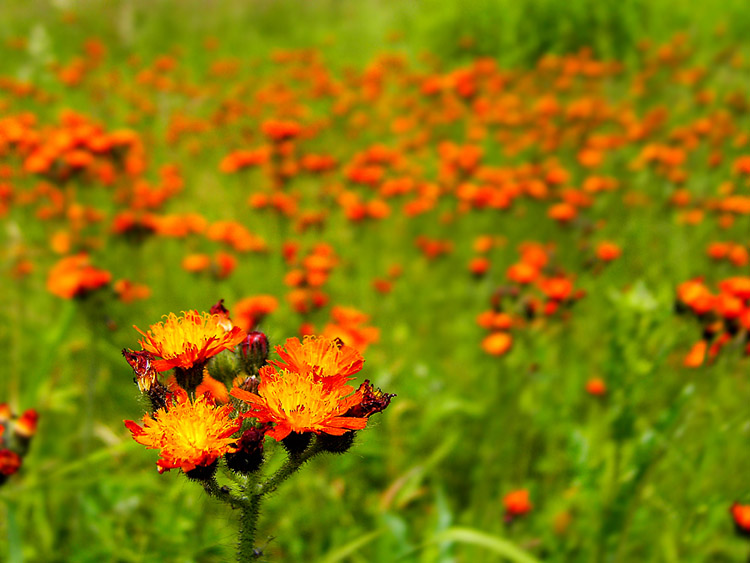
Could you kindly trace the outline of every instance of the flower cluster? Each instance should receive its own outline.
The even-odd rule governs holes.
[[[737,276],[721,280],[718,284],[718,292],[714,292],[700,279],[687,280],[678,286],[675,307],[676,311],[681,314],[689,314],[699,320],[701,331],[701,339],[695,343],[682,362],[686,367],[695,368],[699,367],[707,361],[712,361],[727,344],[737,341],[746,354],[750,354],[750,346],[747,341],[750,336],[750,277]]]
[[[318,436],[317,451],[345,451],[352,444],[354,431],[365,428],[370,416],[384,410],[393,396],[376,389],[366,380],[356,389],[348,384],[363,367],[364,360],[359,351],[336,338],[307,336],[303,341],[293,337],[275,349],[280,359],[268,361],[268,342],[264,333],[245,331],[232,323],[228,312],[219,301],[209,313],[185,312],[180,316],[170,314],[142,334],[141,351],[124,350],[123,354],[134,371],[139,389],[149,398],[152,410],[142,418],[142,425],[132,421],[124,421],[135,440],[148,448],[160,450],[159,472],[179,467],[191,478],[212,479],[219,460],[225,458],[227,466],[240,472],[255,471],[262,465],[263,440],[266,435],[284,444],[291,454],[300,454],[310,443],[313,436]],[[173,374],[167,377],[160,375],[171,370]]]
[[[31,440],[36,433],[38,417],[37,412],[33,409],[29,409],[18,416],[14,415],[7,403],[1,403],[0,408],[0,485],[4,484],[10,476],[18,472],[22,465],[24,455],[27,453]]]

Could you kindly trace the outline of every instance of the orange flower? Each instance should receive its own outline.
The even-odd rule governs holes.
[[[238,417],[233,419],[229,416],[233,409],[231,405],[216,407],[207,394],[201,395],[192,402],[184,391],[178,389],[173,402],[166,407],[158,410],[152,415],[143,416],[143,427],[132,421],[126,420],[124,425],[131,431],[134,440],[150,449],[161,449],[161,454],[157,464],[160,473],[176,467],[188,472],[198,467],[210,467],[219,457],[237,450],[233,445],[237,440],[231,436],[241,428],[242,419]]]
[[[16,473],[21,468],[22,461],[19,455],[11,450],[7,449],[0,449],[0,485],[8,477]]]
[[[730,510],[736,529],[737,533],[744,536],[750,536],[750,505],[741,505],[735,501],[731,506]]]
[[[469,262],[468,266],[470,273],[476,277],[481,277],[485,275],[489,269],[491,264],[490,261],[485,257],[481,256],[479,257],[475,257]]]
[[[576,207],[566,202],[562,202],[549,207],[547,216],[561,223],[567,223],[573,220],[577,215],[577,211]]]
[[[526,515],[533,507],[529,499],[529,491],[525,489],[521,489],[510,492],[504,496],[503,501],[505,509],[505,516],[507,522],[518,516]]]
[[[353,347],[344,345],[341,341],[320,336],[306,336],[301,343],[298,338],[291,338],[287,339],[284,346],[277,346],[276,351],[280,357],[280,361],[269,362],[281,369],[302,373],[311,372],[316,381],[322,381],[328,385],[337,385],[342,384],[349,380],[363,368],[364,360],[360,353]]]
[[[125,279],[121,279],[114,283],[114,289],[122,303],[130,303],[136,300],[149,298],[151,291],[147,285],[137,284]]]
[[[273,312],[278,308],[278,302],[277,298],[271,295],[258,295],[243,299],[237,302],[234,307],[234,315],[236,324],[246,331],[251,331],[261,322],[264,317]]]
[[[481,345],[484,351],[492,355],[499,356],[506,353],[510,350],[513,341],[511,335],[505,332],[494,332],[483,339]]]
[[[539,275],[539,271],[536,267],[525,262],[518,262],[509,267],[506,273],[507,278],[520,284],[528,284],[535,280]]]
[[[602,396],[606,394],[607,390],[604,380],[598,377],[593,377],[587,382],[585,387],[587,392],[592,395],[597,396]]]
[[[91,265],[89,258],[86,254],[80,254],[63,258],[50,270],[47,282],[47,289],[53,294],[66,299],[82,296],[89,292],[106,285],[112,279],[109,271],[98,269]]]
[[[206,254],[190,254],[183,259],[181,265],[184,270],[194,273],[206,270],[211,266],[211,258]]]
[[[684,358],[683,365],[689,368],[697,368],[704,364],[707,351],[707,344],[705,340],[700,340],[693,346],[687,356]]]
[[[236,326],[226,330],[222,315],[188,311],[177,317],[173,312],[166,316],[166,321],[151,325],[150,330],[145,333],[134,326],[146,339],[139,341],[143,349],[161,358],[153,362],[154,369],[160,372],[175,368],[187,369],[203,365],[208,359],[224,350],[231,349],[242,341],[246,335],[242,329]]]
[[[278,441],[285,439],[291,432],[303,433],[312,432],[317,434],[344,435],[347,431],[365,428],[368,418],[346,416],[347,410],[362,403],[363,397],[361,390],[351,395],[353,388],[348,385],[326,385],[315,376],[312,370],[301,372],[289,371],[285,369],[278,373],[269,365],[261,369],[258,393],[252,393],[236,387],[232,389],[231,395],[249,404],[251,410],[243,416],[255,417],[261,423],[275,423],[275,427],[266,433]]]
[[[21,414],[21,416],[15,421],[14,428],[14,432],[20,437],[28,440],[36,434],[39,415],[35,409],[28,409]]]
[[[605,262],[609,262],[614,260],[618,258],[621,254],[621,250],[618,245],[608,241],[601,241],[597,247],[596,252],[598,259]]]

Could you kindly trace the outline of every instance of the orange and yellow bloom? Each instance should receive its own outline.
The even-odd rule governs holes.
[[[145,338],[139,341],[143,349],[163,359],[153,361],[154,370],[161,372],[174,368],[188,369],[205,364],[208,359],[224,350],[233,348],[245,338],[245,332],[239,327],[233,327],[227,330],[223,319],[219,314],[200,313],[188,311],[179,317],[172,313],[166,316],[166,321],[151,325],[150,330],[144,332],[135,327]]]
[[[247,403],[251,409],[244,415],[256,418],[261,423],[274,423],[275,427],[267,431],[268,435],[279,441],[284,439],[293,432],[301,433],[312,432],[318,434],[342,435],[351,430],[364,429],[367,423],[367,417],[346,416],[349,409],[362,402],[363,394],[360,390],[352,394],[354,388],[341,382],[337,385],[327,385],[310,370],[299,372],[284,369],[278,373],[272,366],[266,366],[261,370],[258,394],[235,388],[230,392],[233,396]]]
[[[125,421],[125,425],[131,432],[135,441],[151,449],[160,449],[161,453],[157,464],[160,473],[176,467],[188,472],[200,467],[209,467],[219,458],[228,453],[234,452],[236,439],[231,436],[239,431],[242,423],[241,418],[230,418],[233,409],[232,405],[215,406],[211,398],[205,394],[191,400],[185,391],[177,390],[172,403],[150,415],[144,415],[142,427],[133,421]]]

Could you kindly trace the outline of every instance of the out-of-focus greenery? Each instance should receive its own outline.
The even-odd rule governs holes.
[[[737,561],[748,549],[733,533],[728,505],[750,495],[744,472],[749,462],[746,362],[738,349],[721,355],[713,365],[692,371],[681,368],[681,355],[695,340],[695,326],[673,316],[674,287],[690,277],[707,273],[715,280],[737,273],[729,264],[712,265],[704,256],[705,245],[721,236],[713,223],[677,224],[663,180],[641,170],[621,179],[627,189],[648,197],[652,205],[625,210],[620,196],[595,200],[592,217],[606,220],[605,233],[623,247],[623,257],[593,279],[580,274],[586,294],[567,322],[519,334],[508,356],[490,357],[479,346],[485,332],[475,324],[523,240],[555,241],[560,263],[579,266],[581,233],[547,220],[543,204],[526,203],[512,213],[478,212],[470,220],[438,221],[448,204],[415,219],[395,213],[380,223],[357,225],[332,212],[322,231],[295,232],[282,220],[251,210],[246,197],[266,180],[258,173],[227,177],[217,167],[228,151],[242,147],[242,131],[225,138],[211,131],[199,153],[163,140],[174,112],[208,114],[212,100],[160,93],[153,96],[155,111],[132,126],[145,138],[150,162],[177,162],[187,185],[170,212],[200,210],[209,221],[232,218],[267,240],[270,253],[242,257],[234,275],[222,281],[190,275],[178,266],[189,248],[181,240],[150,240],[136,248],[112,236],[98,253],[104,266],[151,286],[151,298],[135,304],[66,302],[45,292],[45,273],[53,259],[41,249],[37,273],[19,282],[2,273],[0,400],[40,410],[40,429],[21,473],[0,488],[0,554],[7,561],[225,561],[233,558],[237,516],[174,471],[158,476],[154,453],[133,442],[121,421],[138,418],[144,409],[119,350],[137,346],[133,323],[144,329],[170,311],[208,308],[220,297],[230,306],[244,296],[266,293],[278,296],[283,304],[262,326],[275,344],[297,333],[300,318],[283,303],[285,270],[279,251],[284,240],[329,241],[342,259],[327,288],[333,302],[367,311],[382,337],[367,350],[364,375],[398,396],[384,414],[374,417],[349,454],[314,460],[268,501],[260,521],[269,561],[494,561],[530,557],[560,561]],[[720,48],[743,50],[750,14],[747,2],[677,3],[668,0],[605,2],[542,0],[384,2],[380,1],[58,1],[3,2],[0,23],[0,76],[31,82],[52,94],[51,102],[12,101],[12,112],[27,108],[48,122],[65,106],[91,116],[112,129],[126,126],[129,111],[120,95],[62,86],[50,70],[50,63],[71,61],[87,38],[99,38],[109,50],[103,65],[132,90],[140,62],[175,54],[186,81],[207,85],[211,61],[231,57],[241,60],[242,82],[264,81],[276,71],[269,55],[276,49],[317,48],[337,77],[362,67],[382,52],[400,53],[417,68],[428,53],[445,72],[478,56],[495,58],[501,67],[530,70],[541,56],[591,47],[598,58],[620,60],[636,73],[641,42],[664,43],[680,31],[708,73],[706,82],[721,92],[749,86],[743,71],[710,64]],[[3,244],[48,240],[55,228],[24,210],[3,220]],[[393,138],[364,130],[355,141],[331,126],[315,148],[343,156]],[[465,270],[476,236],[501,235],[508,243],[493,250],[491,275],[476,281]],[[510,526],[503,523],[503,495],[527,487],[535,508]],[[727,172],[695,165],[688,187],[697,194],[713,194]],[[435,261],[426,260],[412,242],[420,234],[454,241],[455,251]],[[661,81],[642,103],[679,109],[690,96]],[[370,283],[397,262],[405,271],[387,297],[374,292]],[[594,374],[603,377],[611,391],[602,401],[585,394],[584,385]],[[626,96],[631,70],[607,80],[605,95]],[[308,178],[295,185],[307,202],[316,202],[318,183]],[[498,142],[486,141],[486,162],[502,165]],[[626,162],[608,162],[602,174],[624,174]],[[726,237],[741,238],[748,219],[740,218]],[[92,205],[110,205],[106,195],[90,193]],[[445,136],[464,143],[462,126]],[[6,47],[16,38],[26,39],[25,49]],[[205,48],[209,38],[217,39],[216,51]]]

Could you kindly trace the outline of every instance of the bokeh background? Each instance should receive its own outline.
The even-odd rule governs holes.
[[[745,473],[748,463],[746,328],[714,301],[702,312],[686,303],[674,310],[681,283],[699,278],[714,296],[722,279],[747,276],[747,144],[750,11],[746,2],[441,0],[407,1],[4,1],[0,6],[0,137],[1,207],[0,402],[40,412],[38,431],[22,469],[0,488],[0,559],[10,561],[224,561],[234,559],[236,516],[174,471],[158,476],[155,453],[135,444],[123,424],[145,410],[120,349],[137,347],[138,332],[170,312],[207,309],[221,298],[229,309],[251,296],[272,296],[278,302],[257,326],[275,343],[338,323],[335,307],[360,311],[366,377],[398,398],[361,433],[351,453],[316,459],[265,503],[260,532],[268,561],[737,561],[747,555],[748,544],[735,534],[729,505],[750,499]],[[12,130],[22,113],[39,143],[82,121],[105,133],[129,129],[138,137],[138,162],[110,177],[30,168]],[[81,252],[112,275],[112,283],[82,299],[64,299],[49,290],[50,271],[61,258]],[[273,145],[261,128],[270,119],[303,125],[282,174],[271,166],[227,164],[228,155]],[[575,289],[556,299],[548,286],[520,283],[507,269],[526,260],[521,243],[537,243],[542,278],[569,281]],[[315,248],[327,257],[321,297],[289,278]],[[161,216],[157,232],[118,234],[116,217],[123,212]],[[247,229],[236,238],[207,237],[206,228],[225,220]],[[526,490],[531,509],[510,516],[506,495]],[[335,164],[318,172],[302,163],[305,155],[331,156]],[[512,326],[488,319],[487,311],[508,313]],[[618,254],[606,259],[596,249],[610,241]],[[117,279],[145,288],[128,297]],[[750,295],[730,291],[739,303],[743,315]]]

